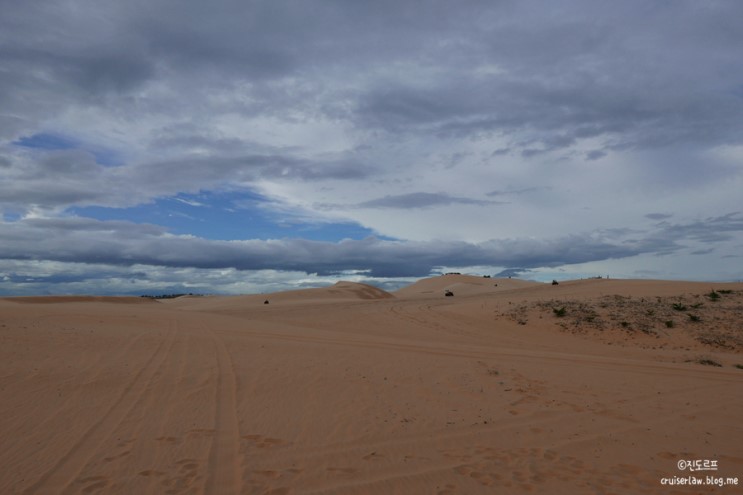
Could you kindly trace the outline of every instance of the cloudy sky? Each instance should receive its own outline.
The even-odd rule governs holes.
[[[0,294],[88,293],[131,294],[169,292],[249,293],[325,284],[341,279],[365,281],[387,288],[446,270],[547,280],[597,276],[707,280],[743,280],[743,2],[730,1],[372,1],[0,0]]]

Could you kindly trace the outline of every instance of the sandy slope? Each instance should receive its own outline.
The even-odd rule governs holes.
[[[537,493],[740,493],[741,487],[662,487],[660,478],[696,474],[743,478],[743,370],[733,365],[743,363],[743,284],[700,284],[653,281],[587,280],[553,286],[504,280],[447,277],[426,280],[393,294],[350,283],[314,290],[266,296],[184,298],[163,302],[120,304],[107,300],[0,300],[0,493],[275,493],[398,493],[402,494]],[[689,473],[676,468],[680,459],[715,459],[720,467],[716,472]],[[701,318],[697,323],[669,306],[682,303]],[[734,291],[713,300],[706,296],[712,289]],[[557,306],[568,308],[565,317],[557,317],[552,310]],[[722,367],[698,364],[702,358],[719,363]],[[455,297],[443,297],[443,289],[452,287]],[[669,317],[678,321],[671,330],[664,325]]]
[[[253,310],[257,306],[273,303],[293,304],[316,304],[362,300],[370,300],[395,298],[392,294],[378,288],[365,284],[341,281],[329,287],[288,291],[269,294],[230,296],[190,296],[161,300],[170,306],[195,311],[216,311],[233,312],[248,309]]]
[[[543,285],[536,282],[504,278],[498,279],[455,274],[451,274],[442,276],[424,279],[396,291],[395,296],[403,298],[419,298],[436,297],[443,294],[447,290],[452,292],[456,296],[469,296],[479,294],[488,294],[510,290]]]

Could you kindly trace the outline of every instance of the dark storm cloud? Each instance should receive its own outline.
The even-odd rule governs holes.
[[[540,191],[552,189],[548,187],[527,187],[525,188],[519,188],[517,189],[511,188],[500,190],[496,190],[486,193],[486,196],[493,197],[513,195],[519,195],[539,192]]]
[[[244,82],[252,111],[285,113],[288,104],[346,119],[361,128],[381,128],[394,133],[437,133],[456,136],[509,135],[525,157],[571,146],[584,138],[601,138],[604,146],[586,155],[591,161],[610,151],[688,143],[712,144],[741,141],[743,102],[739,88],[743,70],[737,62],[743,36],[734,19],[743,18],[743,8],[738,2],[651,4],[640,2],[572,2],[568,5],[516,2],[465,2],[455,7],[446,2],[374,2],[374,6],[356,2],[241,2],[226,0],[214,4],[192,1],[104,2],[17,2],[0,23],[0,58],[7,70],[0,73],[0,105],[13,110],[2,116],[10,132],[33,124],[36,116],[91,98],[101,106],[121,104],[156,114],[174,112],[196,94],[201,97]],[[132,95],[151,82],[183,92],[181,100],[157,101]],[[349,88],[342,82],[351,75],[356,82]],[[299,78],[300,83],[287,84],[287,78]],[[383,70],[397,66],[398,73]]]
[[[243,155],[220,158],[206,158],[199,156],[184,156],[176,160],[143,163],[126,167],[106,167],[99,164],[91,153],[83,150],[54,150],[34,153],[32,160],[22,159],[8,160],[9,165],[0,168],[0,206],[12,206],[24,209],[33,207],[54,208],[93,204],[112,206],[128,206],[147,202],[156,197],[216,188],[229,183],[246,183],[261,179],[312,181],[328,179],[348,180],[365,178],[371,168],[355,159],[321,161],[296,158],[284,155]]]
[[[184,76],[213,85],[241,78],[255,82],[297,75],[319,77],[322,71],[372,69],[379,63],[412,62],[411,69],[435,70],[435,79],[423,76],[416,82],[369,78],[357,96],[359,121],[391,129],[429,128],[462,134],[490,131],[507,132],[528,128],[541,140],[540,132],[564,129],[567,140],[614,133],[610,146],[658,146],[685,138],[706,141],[735,138],[741,104],[735,49],[743,40],[734,20],[743,15],[740,5],[735,2],[665,4],[577,2],[559,8],[539,3],[469,2],[453,7],[450,3],[378,2],[372,7],[356,2],[239,2],[227,0],[214,5],[196,1],[114,2],[84,3],[69,1],[56,3],[34,2],[18,3],[2,25],[5,34],[1,57],[21,79],[6,79],[7,85],[19,92],[21,82],[42,91],[62,83],[72,97],[129,92],[149,81]],[[713,74],[705,70],[730,62],[729,74]],[[716,78],[714,91],[699,91],[710,78]],[[498,68],[495,74],[480,73],[484,65]]]
[[[335,243],[299,239],[232,241],[214,241],[188,236],[173,236],[156,226],[117,221],[104,222],[81,218],[30,219],[3,224],[4,242],[0,249],[0,259],[37,260],[118,265],[150,265],[171,267],[293,270],[321,274],[332,274],[350,270],[364,271],[375,277],[425,276],[440,266],[506,266],[520,271],[533,268],[550,267],[610,259],[624,258],[644,253],[671,253],[683,249],[682,240],[689,239],[708,242],[727,237],[730,232],[743,232],[743,219],[736,213],[693,224],[666,226],[655,232],[640,233],[630,240],[604,240],[590,236],[569,235],[552,239],[513,239],[495,240],[481,243],[388,241],[375,238],[342,241]]]
[[[743,126],[737,116],[743,111],[743,100],[735,95],[712,92],[690,96],[685,92],[666,94],[661,87],[650,91],[641,75],[635,83],[618,85],[622,76],[618,73],[614,76],[603,74],[588,76],[588,80],[576,80],[567,88],[561,88],[545,74],[545,80],[508,81],[515,75],[507,74],[490,81],[454,80],[439,80],[433,88],[428,81],[421,87],[381,88],[361,97],[358,115],[366,124],[381,127],[391,132],[414,131],[454,136],[477,136],[497,134],[514,137],[511,147],[520,148],[525,157],[569,147],[585,138],[601,138],[605,148],[591,151],[587,159],[598,159],[610,151],[663,147],[677,143],[711,145],[729,142],[740,142],[740,132]],[[514,136],[517,131],[530,137],[525,141]],[[569,74],[581,67],[565,68]],[[676,75],[667,74],[670,83]],[[656,73],[652,77],[665,77]]]
[[[442,50],[441,58],[452,70],[432,80],[424,78],[410,80],[404,84],[379,86],[360,98],[359,114],[367,123],[396,132],[406,129],[462,135],[526,133],[533,145],[520,144],[526,156],[569,146],[584,138],[600,137],[606,150],[661,147],[677,143],[717,144],[724,142],[740,142],[742,99],[733,91],[741,77],[731,46],[743,47],[743,37],[731,19],[743,14],[740,5],[728,1],[701,6],[688,4],[685,9],[676,4],[642,6],[632,1],[611,5],[595,2],[582,4],[582,11],[524,3],[519,9],[521,22],[507,16],[490,25],[474,22],[468,34],[469,45]],[[477,72],[480,64],[489,64],[496,68],[494,75]],[[708,72],[727,63],[732,73]],[[597,159],[602,150],[594,150],[588,158]]]
[[[602,158],[607,155],[607,153],[603,151],[599,150],[594,150],[587,153],[586,154],[586,159],[590,161],[597,160],[601,159]]]
[[[455,204],[472,205],[480,205],[496,204],[498,202],[473,199],[469,198],[452,196],[442,192],[437,193],[418,192],[409,194],[393,195],[389,195],[376,199],[360,203],[355,207],[364,208],[391,208],[395,209],[424,208],[443,206],[447,206]]]
[[[123,270],[111,270],[99,269],[94,271],[90,271],[83,273],[63,273],[39,276],[14,273],[8,273],[4,274],[4,282],[14,284],[39,284],[50,285],[86,282],[93,280],[106,280],[114,277],[123,279],[136,280],[147,279],[147,274],[144,272],[127,272]]]
[[[8,159],[9,165],[0,170],[0,207],[12,207],[24,210],[34,207],[52,208],[61,205],[65,206],[81,202],[105,201],[106,197],[111,195],[112,191],[104,176],[104,168],[97,164],[93,155],[88,152],[80,150],[54,150],[36,154],[30,159],[26,156],[14,156]]]
[[[143,164],[121,172],[119,176],[129,178],[135,183],[155,184],[159,186],[166,183],[180,183],[180,189],[196,184],[217,184],[229,181],[233,182],[252,181],[259,179],[268,179],[303,180],[308,181],[324,179],[361,179],[367,175],[368,169],[364,164],[352,160],[344,161],[333,160],[329,161],[320,161],[297,158],[286,155],[241,155],[232,157],[212,157],[188,156],[175,160]]]
[[[653,220],[665,220],[672,217],[674,215],[669,214],[659,213],[650,213],[644,216],[647,218]]]
[[[714,244],[733,239],[735,234],[743,233],[743,215],[739,212],[733,212],[721,216],[713,217],[709,217],[703,220],[685,224],[671,224],[664,221],[658,225],[663,236],[669,239],[678,240],[688,239],[708,244]]]
[[[121,21],[105,2],[98,3],[66,1],[57,2],[5,2],[0,22],[0,58],[4,70],[0,71],[0,106],[4,111],[0,117],[0,137],[14,137],[21,131],[34,129],[48,114],[67,110],[71,104],[81,103],[99,105],[113,103],[117,96],[135,91],[156,76],[157,61],[148,54],[145,41],[129,34]]]

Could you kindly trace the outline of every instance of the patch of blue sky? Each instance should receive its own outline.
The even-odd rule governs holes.
[[[59,135],[43,133],[39,133],[31,136],[22,137],[13,143],[15,145],[28,148],[47,150],[57,150],[74,149],[79,148],[81,143],[77,141],[67,137]]]
[[[256,193],[242,192],[205,192],[190,195],[182,194],[174,197],[160,198],[151,203],[128,208],[92,207],[80,207],[69,210],[75,215],[97,219],[102,221],[119,220],[159,225],[164,227],[174,234],[195,236],[213,240],[233,240],[298,238],[321,241],[334,242],[344,239],[361,239],[374,235],[374,231],[354,222],[313,222],[272,210],[269,201]]]
[[[120,155],[114,151],[104,147],[86,144],[79,140],[59,134],[51,133],[38,133],[33,135],[22,137],[11,144],[18,146],[31,149],[50,151],[59,150],[71,150],[78,149],[86,151],[94,156],[98,164],[105,166],[118,166],[123,164]]]
[[[11,210],[7,210],[2,212],[2,217],[3,221],[8,222],[13,222],[17,221],[21,219],[23,215],[20,211]]]

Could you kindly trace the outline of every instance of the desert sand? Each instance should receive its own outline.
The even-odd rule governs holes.
[[[553,285],[517,280],[448,275],[426,279],[394,293],[347,281],[331,287],[264,295],[221,297],[184,297],[168,300],[97,297],[29,297],[0,299],[0,494],[178,494],[519,494],[636,494],[741,493],[743,489],[743,284],[616,280],[577,280]],[[664,485],[662,480],[689,477],[739,478],[739,486]],[[679,470],[678,461],[716,461],[717,471]]]

